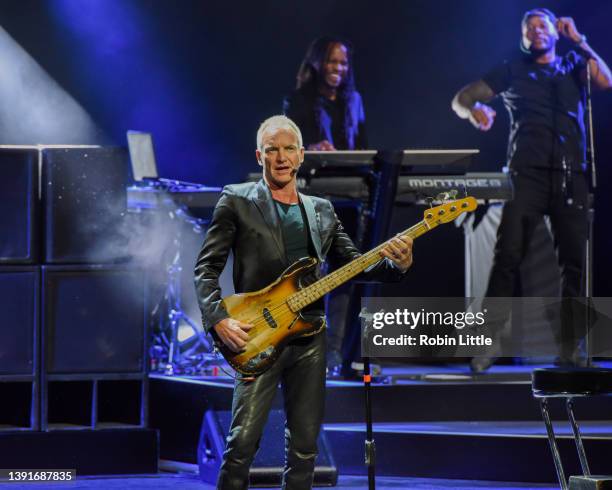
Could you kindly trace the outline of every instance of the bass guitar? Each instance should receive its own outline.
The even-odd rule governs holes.
[[[223,299],[223,304],[230,317],[253,326],[248,332],[249,339],[244,349],[235,353],[219,340],[216,340],[216,347],[235,370],[245,375],[256,376],[266,371],[278,357],[287,343],[294,338],[314,333],[322,326],[305,320],[300,313],[302,309],[383,259],[381,252],[388,242],[385,242],[310,285],[304,285],[304,278],[311,274],[318,265],[318,260],[311,258],[300,259],[284,271],[278,279],[268,286],[258,291],[231,295]],[[473,197],[465,197],[426,210],[422,221],[397,235],[408,236],[414,239],[426,233],[441,224],[451,222],[462,214],[476,209],[477,203]]]

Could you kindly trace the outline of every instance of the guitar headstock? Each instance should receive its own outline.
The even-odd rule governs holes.
[[[477,207],[477,200],[473,197],[469,196],[464,198],[453,200],[426,210],[424,213],[424,220],[433,226],[452,221],[462,214],[468,212],[474,211]]]

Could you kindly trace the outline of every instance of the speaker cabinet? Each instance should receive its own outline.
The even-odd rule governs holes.
[[[136,373],[145,370],[145,352],[144,273],[141,269],[113,266],[43,266],[43,317],[42,321],[43,353],[43,366],[46,374],[105,373]]]
[[[14,149],[0,148],[0,211],[0,264],[32,263],[37,261],[39,257],[38,240],[40,215],[39,211],[38,188],[38,151],[34,149]]]
[[[285,415],[283,410],[271,410],[261,441],[259,450],[251,467],[249,478],[250,486],[261,487],[280,486],[285,462]],[[231,420],[231,412],[208,410],[204,415],[198,448],[198,460],[200,476],[203,481],[211,484],[215,484],[222,461],[225,441]],[[314,486],[335,486],[338,478],[337,469],[323,430],[319,434],[318,445],[319,452],[316,460],[314,480]]]
[[[39,270],[35,267],[11,267],[7,266],[0,268],[0,310],[2,316],[0,322],[0,375],[34,375],[36,368],[38,325]]]
[[[146,426],[147,401],[146,390],[147,379],[143,374],[139,379],[134,375],[128,376],[110,375],[88,375],[89,379],[73,376],[71,380],[66,376],[61,376],[61,379],[45,379],[42,384],[41,428],[45,431],[83,429],[103,430],[110,429],[141,428]],[[50,378],[56,378],[60,376],[50,376]]]
[[[61,264],[80,263],[101,263],[121,260],[126,254],[124,247],[126,240],[120,232],[127,205],[127,186],[128,166],[127,151],[122,148],[105,147],[103,148],[84,148],[44,149],[43,154],[43,182],[42,191],[44,206],[45,262]]]

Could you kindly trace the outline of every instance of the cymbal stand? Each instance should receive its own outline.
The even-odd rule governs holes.
[[[190,374],[200,372],[214,360],[213,347],[200,324],[189,317],[182,307],[181,283],[182,263],[181,257],[182,225],[186,223],[193,226],[195,232],[201,233],[207,221],[192,216],[170,199],[166,199],[164,203],[168,210],[168,216],[177,224],[174,238],[172,242],[172,259],[166,270],[167,274],[166,286],[162,299],[155,309],[159,313],[158,320],[159,324],[158,328],[159,334],[154,337],[151,358],[157,361],[157,369],[168,375],[183,373]],[[192,333],[185,339],[181,341],[182,333],[186,327]]]

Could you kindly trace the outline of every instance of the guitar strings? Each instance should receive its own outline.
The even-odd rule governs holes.
[[[287,299],[288,300],[297,296],[305,296],[307,300],[312,291],[320,297],[336,287],[334,283],[337,277],[343,279],[340,284],[362,272],[369,267],[377,263],[385,257],[380,257],[380,251],[389,244],[389,239],[368,252],[351,262],[347,264],[313,284],[296,292]],[[408,236],[415,238],[423,234],[431,228],[424,220],[397,235],[398,236]],[[333,287],[319,295],[317,289],[322,288],[326,289],[330,282]],[[362,264],[356,265],[357,261]],[[365,263],[365,267],[360,266]]]

